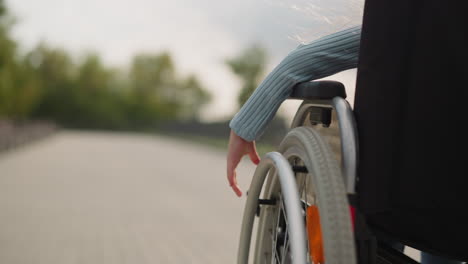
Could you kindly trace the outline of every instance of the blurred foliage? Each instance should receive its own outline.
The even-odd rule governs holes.
[[[242,87],[238,97],[238,104],[240,108],[247,100],[259,84],[260,80],[264,73],[266,65],[267,59],[267,54],[265,49],[258,45],[253,45],[244,50],[240,54],[233,58],[228,59],[226,63],[235,74],[241,79],[242,83]]]
[[[8,12],[3,0],[0,0],[0,119],[5,118],[15,120],[44,119],[54,121],[66,127],[109,129],[144,129],[156,127],[160,121],[175,120],[194,120],[198,119],[201,108],[210,101],[210,96],[195,76],[182,77],[177,74],[173,60],[169,53],[151,54],[140,54],[134,57],[129,70],[114,69],[104,65],[98,55],[93,53],[86,54],[80,61],[75,60],[64,50],[52,47],[43,42],[25,54],[18,52],[18,43],[11,38],[12,19]]]

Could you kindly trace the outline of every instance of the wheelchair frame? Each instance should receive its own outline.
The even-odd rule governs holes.
[[[296,181],[296,173],[307,173],[305,177],[309,179],[308,168],[304,166],[294,166],[283,154],[276,152],[269,152],[262,160],[255,172],[249,191],[245,207],[238,252],[238,263],[248,263],[254,219],[256,214],[261,216],[260,210],[277,204],[276,199],[260,199],[261,192],[267,175],[270,175],[264,188],[268,191],[277,177],[284,198],[285,216],[288,220],[289,236],[291,248],[289,252],[283,252],[283,260],[286,253],[290,255],[290,259],[283,263],[310,263],[305,226],[305,209],[301,208],[302,201]],[[325,127],[329,127],[332,121],[332,111],[335,111],[337,117],[341,146],[341,173],[345,190],[344,195],[348,205],[352,204],[351,199],[355,194],[355,188],[357,177],[358,155],[358,134],[353,112],[347,100],[343,84],[333,81],[304,82],[295,87],[289,99],[295,99],[304,100],[296,113],[291,126],[291,131],[304,125],[308,117],[312,125],[321,124]],[[332,254],[326,250],[327,242],[330,238],[324,237],[325,251],[325,259],[330,258],[327,263],[402,263],[413,264],[417,262],[400,252],[388,246],[376,243],[376,240],[364,242],[365,246],[359,244],[353,235],[346,239],[352,239],[351,252],[343,253],[341,257],[331,258]],[[270,263],[278,263],[274,256],[269,256]],[[257,236],[263,238],[265,230],[259,230]],[[354,233],[364,231],[355,227]],[[255,261],[259,260],[259,253],[256,252]],[[257,240],[256,249],[257,251],[260,244]],[[349,214],[348,222],[352,222]],[[321,215],[320,222],[324,223]],[[288,250],[287,243],[284,250]],[[354,246],[360,247],[358,251]],[[361,237],[357,233],[355,237]]]
[[[346,188],[348,194],[354,194],[355,192],[356,175],[357,171],[358,144],[357,129],[353,113],[349,104],[344,97],[337,96],[330,100],[313,99],[304,101],[299,108],[292,123],[291,128],[302,126],[309,113],[312,108],[326,109],[335,110],[337,115],[339,126],[341,145],[342,166],[344,181]],[[315,119],[316,123],[321,123],[326,126],[329,126],[331,121],[331,112],[326,111]],[[327,115],[326,117],[322,115]]]

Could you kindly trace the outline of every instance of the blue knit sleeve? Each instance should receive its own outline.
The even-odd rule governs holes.
[[[283,60],[262,82],[230,122],[231,129],[238,135],[244,139],[250,141],[256,140],[263,134],[264,130],[268,123],[274,116],[283,101],[287,99],[292,91],[292,87],[298,83],[322,78],[346,70],[357,67],[360,39],[361,27],[357,26],[325,36],[305,45],[301,45],[287,55]]]

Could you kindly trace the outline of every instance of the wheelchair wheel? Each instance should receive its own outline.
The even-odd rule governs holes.
[[[343,179],[338,163],[326,142],[310,127],[299,127],[291,130],[282,142],[279,150],[291,165],[296,173],[296,179],[298,187],[306,225],[308,245],[308,263],[347,263],[352,264],[357,262],[350,214]],[[282,190],[275,174],[270,174],[264,190],[264,199],[277,202],[273,205],[265,205],[261,207],[255,248],[254,263],[291,263],[288,236],[288,220],[285,213],[288,209],[284,206]]]

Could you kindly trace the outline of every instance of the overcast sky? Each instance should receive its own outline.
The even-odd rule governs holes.
[[[239,82],[224,64],[226,58],[234,56],[249,44],[260,43],[268,50],[269,58],[268,72],[291,50],[301,42],[308,42],[322,36],[360,23],[362,14],[362,0],[182,0],[40,0],[6,0],[7,5],[18,20],[14,30],[15,36],[26,50],[43,41],[61,47],[77,55],[90,51],[98,51],[106,63],[119,66],[128,65],[132,56],[140,52],[154,52],[169,51],[173,56],[177,67],[183,75],[194,73],[198,75],[206,88],[213,94],[213,103],[204,110],[206,120],[218,119],[232,115],[236,108],[235,99],[240,87]],[[350,94],[354,88],[355,70],[350,70],[331,77],[345,83]],[[284,103],[280,110],[287,115],[292,113],[299,102]]]

